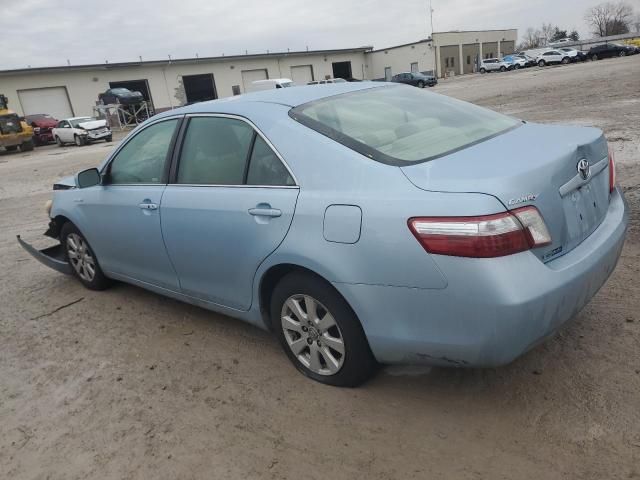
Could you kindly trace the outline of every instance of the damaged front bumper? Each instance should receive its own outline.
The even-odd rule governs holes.
[[[63,246],[60,244],[41,250],[35,248],[21,239],[20,235],[17,235],[17,239],[20,245],[37,260],[43,264],[63,274],[71,274],[72,272],[70,264],[67,261],[64,254]]]

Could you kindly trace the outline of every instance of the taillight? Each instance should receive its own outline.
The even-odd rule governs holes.
[[[409,219],[408,224],[410,229],[426,251],[433,254],[466,257],[486,258],[504,256],[524,251],[551,243],[551,238],[543,219],[538,210],[533,205],[506,212],[492,215],[469,217],[419,217]]]
[[[616,177],[616,173],[614,156],[613,152],[610,148],[609,151],[609,186],[610,194],[615,189]]]

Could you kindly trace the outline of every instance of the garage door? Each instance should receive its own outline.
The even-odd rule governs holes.
[[[41,114],[48,114],[58,119],[74,117],[67,92],[66,87],[52,87],[50,88],[45,88],[18,90],[18,95],[24,114],[24,115]]]
[[[305,85],[309,82],[314,80],[312,66],[310,65],[302,65],[298,66],[291,66],[291,80],[297,85]]]
[[[248,92],[251,91],[251,85],[253,81],[262,80],[268,79],[267,69],[257,69],[255,70],[245,70],[241,72],[242,80],[243,82],[244,92]]]

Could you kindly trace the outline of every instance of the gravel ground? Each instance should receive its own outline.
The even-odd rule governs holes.
[[[387,368],[360,389],[337,389],[314,383],[297,374],[271,335],[234,320],[121,284],[101,294],[83,289],[79,283],[39,265],[17,246],[16,233],[36,241],[47,221],[43,211],[53,180],[98,163],[114,145],[98,144],[85,147],[44,147],[25,154],[0,154],[0,477],[9,479],[240,478],[442,478],[453,479],[546,478],[640,478],[640,185],[640,56],[584,64],[443,80],[434,90],[533,121],[598,126],[605,131],[617,155],[619,180],[630,204],[632,224],[618,269],[589,305],[556,336],[507,367],[485,370],[465,369]]]

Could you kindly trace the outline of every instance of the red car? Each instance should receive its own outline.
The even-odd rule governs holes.
[[[59,121],[50,115],[48,114],[34,114],[25,116],[25,120],[34,130],[34,143],[37,145],[43,145],[54,141],[52,130],[57,125]]]

